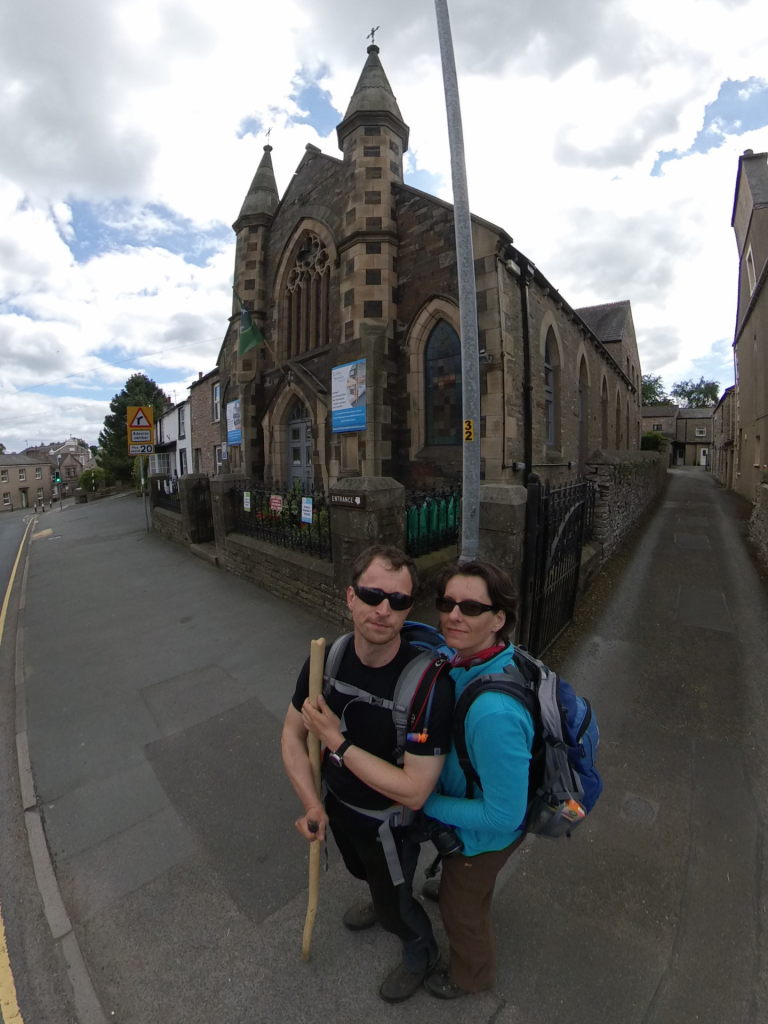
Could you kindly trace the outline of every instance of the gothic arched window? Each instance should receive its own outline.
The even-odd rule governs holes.
[[[289,359],[303,353],[328,344],[330,340],[330,258],[327,248],[321,239],[312,232],[306,232],[302,237],[296,250],[295,261],[288,274],[285,293],[286,353]]]
[[[441,319],[431,332],[425,348],[425,399],[426,445],[461,445],[462,397],[461,376],[461,347],[458,333],[445,321]]]
[[[560,419],[559,415],[560,397],[559,362],[557,345],[552,328],[549,328],[545,341],[544,360],[544,394],[545,416],[545,434],[546,444],[551,447],[557,447],[560,439]]]

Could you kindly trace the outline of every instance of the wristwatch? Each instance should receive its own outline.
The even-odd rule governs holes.
[[[343,756],[347,750],[352,744],[351,740],[345,739],[336,750],[328,753],[329,760],[338,767],[343,767]]]

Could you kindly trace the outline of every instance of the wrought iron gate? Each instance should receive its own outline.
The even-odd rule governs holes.
[[[583,479],[553,488],[543,483],[532,473],[528,482],[524,576],[524,602],[521,633],[521,640],[535,656],[541,656],[562,632],[572,619],[577,591],[583,543],[591,536],[596,485]]]

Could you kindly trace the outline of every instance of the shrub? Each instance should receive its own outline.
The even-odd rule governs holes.
[[[641,438],[641,450],[650,451],[664,451],[668,446],[668,439],[662,433],[655,431],[651,431],[643,434]]]

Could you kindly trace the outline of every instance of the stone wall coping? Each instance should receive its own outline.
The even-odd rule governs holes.
[[[388,477],[345,477],[340,479],[328,489],[335,493],[369,493],[387,491],[400,492],[404,497],[405,491],[404,486],[392,478]]]
[[[660,461],[661,453],[653,451],[642,451],[638,450],[626,451],[616,451],[596,450],[586,459],[586,464],[590,466],[627,464],[638,463],[652,463]]]
[[[480,485],[480,502],[491,502],[499,504],[516,505],[526,504],[528,492],[524,485],[516,484],[495,483],[491,484],[486,483]]]

